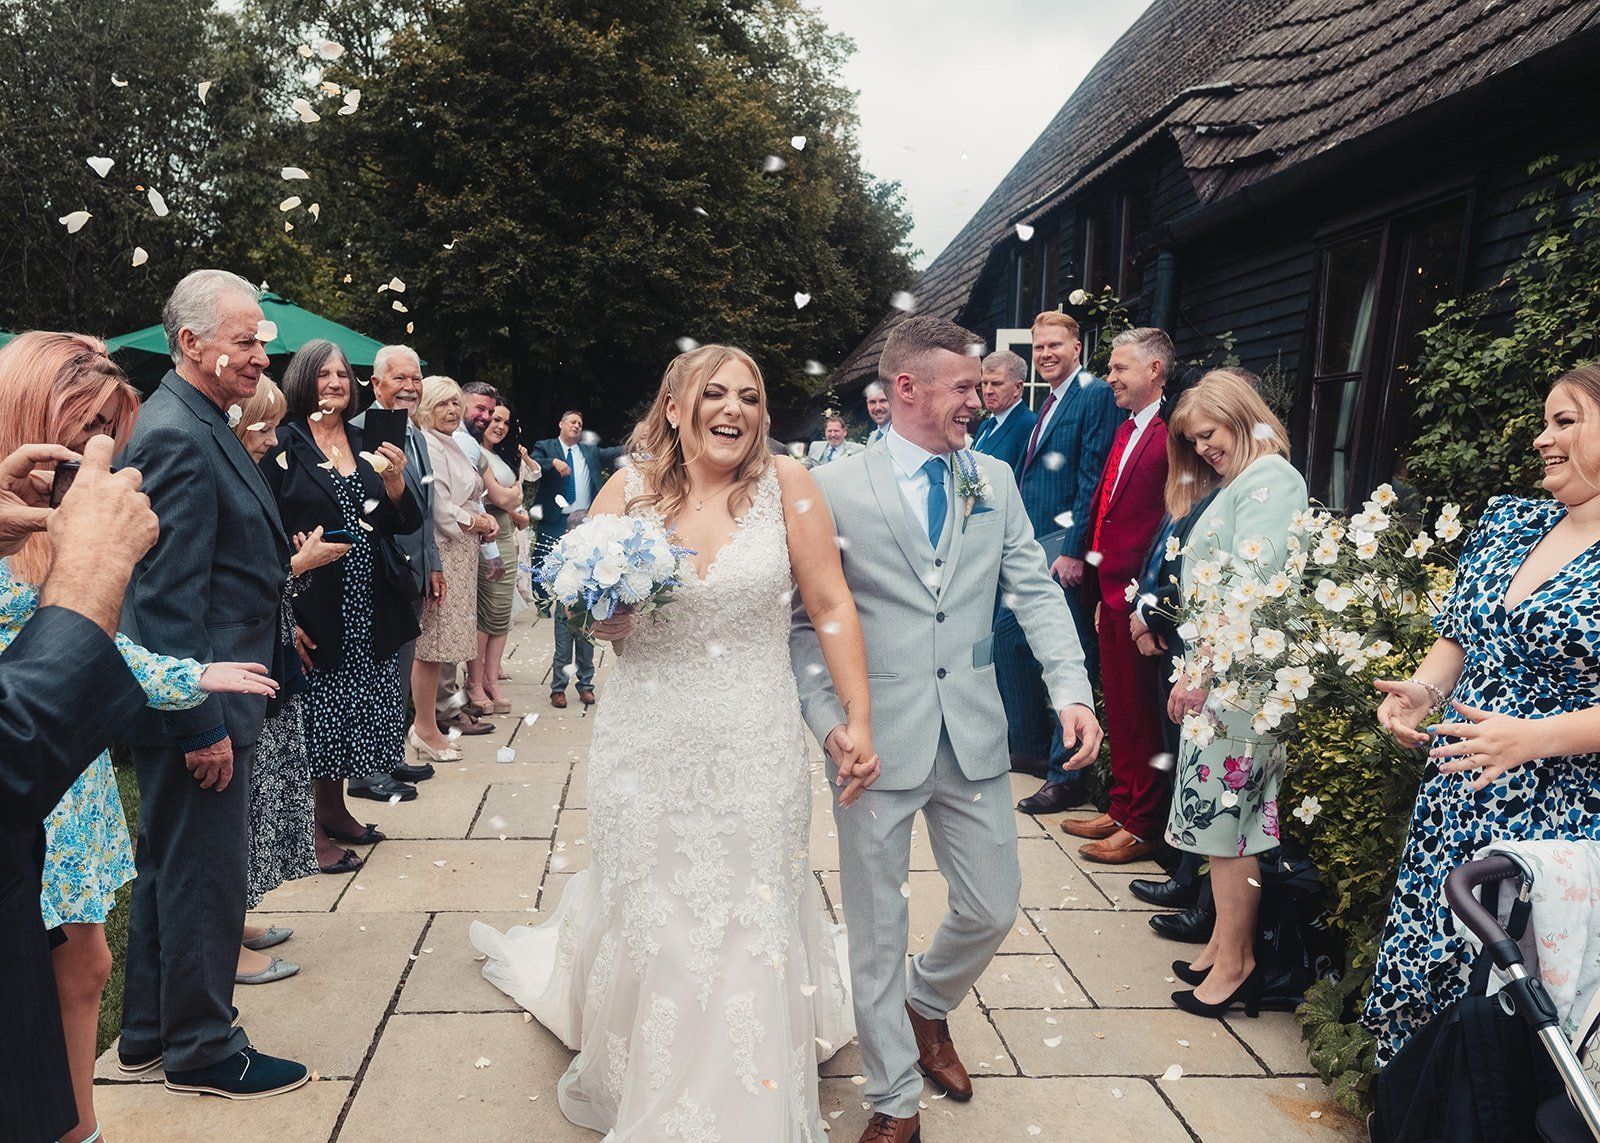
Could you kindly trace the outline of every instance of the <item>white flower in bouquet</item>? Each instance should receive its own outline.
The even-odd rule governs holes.
[[[579,630],[587,630],[626,607],[647,614],[665,605],[673,589],[681,585],[685,559],[693,552],[674,545],[659,524],[631,516],[593,515],[565,535],[545,557],[534,576],[547,590],[551,608],[560,607]]]
[[[1268,598],[1275,599],[1281,598],[1293,587],[1293,582],[1288,574],[1280,572],[1272,575],[1263,586],[1263,592]]]
[[[1168,536],[1165,544],[1164,553],[1164,558],[1168,561],[1176,560],[1181,553],[1181,546],[1177,536]]]
[[[1320,523],[1317,515],[1312,509],[1304,509],[1295,513],[1291,520],[1290,535],[1303,535],[1320,529]]]
[[[1266,549],[1262,538],[1258,537],[1244,540],[1237,547],[1236,554],[1238,559],[1248,563],[1256,563],[1261,559]]]
[[[1314,596],[1317,603],[1328,610],[1337,613],[1342,612],[1356,598],[1354,589],[1346,585],[1338,585],[1327,579],[1321,579],[1315,589]]]
[[[1331,566],[1337,562],[1339,555],[1338,542],[1330,537],[1324,536],[1311,553],[1311,558],[1321,566]]]
[[[1182,736],[1185,741],[1202,748],[1215,741],[1216,727],[1210,717],[1202,712],[1186,714],[1182,724]]]
[[[1209,697],[1217,706],[1224,709],[1235,708],[1240,705],[1242,694],[1240,685],[1236,682],[1230,680],[1218,683],[1211,689]]]
[[[1291,696],[1296,700],[1303,700],[1307,698],[1315,679],[1309,669],[1303,666],[1289,666],[1276,669],[1274,676],[1277,685],[1275,689],[1284,696]]]
[[[1435,526],[1434,532],[1438,539],[1445,542],[1452,541],[1461,535],[1463,528],[1458,518],[1453,515],[1449,516],[1441,515]]]
[[[1387,529],[1390,524],[1390,517],[1370,501],[1364,507],[1362,512],[1351,518],[1350,523],[1351,530],[1367,533],[1378,533]]]
[[[1368,562],[1375,558],[1379,549],[1379,541],[1375,535],[1363,532],[1355,532],[1352,536],[1353,551],[1357,558],[1364,562]]]
[[[1200,561],[1195,565],[1193,578],[1196,585],[1203,587],[1215,587],[1221,584],[1221,567],[1217,562],[1209,561]]]
[[[1371,660],[1386,658],[1393,653],[1394,648],[1392,644],[1384,640],[1376,640],[1365,648],[1365,654]]]
[[[1221,633],[1221,641],[1217,649],[1225,648],[1231,651],[1236,655],[1243,655],[1250,650],[1252,639],[1252,633],[1248,626],[1240,625],[1231,625]]]
[[[1374,490],[1368,501],[1381,508],[1388,509],[1398,503],[1399,497],[1390,483],[1382,483]]]
[[[1301,804],[1292,811],[1292,816],[1299,820],[1305,825],[1309,826],[1321,812],[1322,807],[1320,801],[1314,796],[1308,796],[1302,799]]]
[[[1297,579],[1304,576],[1308,562],[1308,556],[1305,552],[1291,556],[1286,562],[1286,569],[1289,575]]]
[[[1235,659],[1235,654],[1232,648],[1225,646],[1219,646],[1214,649],[1210,658],[1210,665],[1213,670],[1220,672],[1226,672],[1232,669]]]
[[[1432,538],[1425,533],[1419,533],[1407,548],[1404,553],[1407,558],[1419,560],[1426,556],[1433,546],[1434,542]]]
[[[1271,661],[1283,654],[1287,646],[1287,641],[1283,632],[1272,628],[1262,628],[1256,632],[1252,644],[1255,654],[1265,660]]]

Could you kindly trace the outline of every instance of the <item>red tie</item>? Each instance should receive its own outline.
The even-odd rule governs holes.
[[[1092,534],[1090,546],[1091,550],[1099,551],[1101,528],[1118,479],[1120,462],[1130,440],[1135,426],[1134,418],[1130,417],[1119,428],[1112,444],[1094,510]]]
[[[1024,473],[1031,465],[1037,448],[1042,431],[1045,427],[1048,416],[1056,400],[1055,391],[1051,390],[1039,412],[1035,427],[1030,437],[1022,468]]]

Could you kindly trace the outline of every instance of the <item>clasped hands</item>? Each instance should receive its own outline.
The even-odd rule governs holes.
[[[832,730],[825,741],[824,748],[836,767],[835,784],[844,787],[839,797],[839,805],[847,807],[854,804],[864,792],[876,782],[881,773],[881,763],[878,755],[872,750],[870,729],[862,727],[851,730],[847,725],[841,724]]]
[[[1479,709],[1452,699],[1449,705],[1463,721],[1442,722],[1419,730],[1419,724],[1434,708],[1433,697],[1421,683],[1413,680],[1380,680],[1374,685],[1386,696],[1378,709],[1378,722],[1404,746],[1424,747],[1436,736],[1455,739],[1429,749],[1428,757],[1437,762],[1440,774],[1479,772],[1471,781],[1472,791],[1479,792],[1507,773],[1528,762],[1547,755],[1545,734],[1541,734],[1537,719],[1526,719]]]

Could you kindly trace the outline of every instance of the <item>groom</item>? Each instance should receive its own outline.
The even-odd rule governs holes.
[[[950,1039],[946,1020],[991,960],[1017,917],[1021,879],[1010,793],[1006,719],[994,676],[991,636],[994,601],[1002,591],[1040,660],[1076,769],[1094,760],[1101,738],[1072,615],[1045,565],[1007,464],[965,451],[967,429],[979,415],[980,339],[952,322],[922,316],[905,319],[889,336],[877,367],[892,410],[885,445],[813,470],[840,538],[844,568],[863,625],[872,690],[874,747],[881,759],[882,777],[850,808],[835,807],[854,999],[872,1117],[862,1143],[907,1143],[918,1138],[921,1070],[955,1100],[971,1099],[973,1087]],[[791,655],[805,719],[835,764],[853,748],[813,630],[797,602],[791,632]],[[950,907],[929,948],[906,964],[909,907],[905,895],[913,820],[922,809],[938,865],[948,884]],[[976,464],[981,482],[963,478],[956,461]]]

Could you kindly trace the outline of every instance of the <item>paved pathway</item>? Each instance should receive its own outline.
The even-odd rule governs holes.
[[[493,736],[464,739],[465,762],[443,767],[412,804],[351,803],[388,834],[356,874],[293,881],[268,897],[257,919],[292,926],[296,936],[277,951],[303,967],[291,981],[237,990],[243,1021],[258,1047],[309,1062],[319,1081],[288,1096],[244,1103],[173,1095],[156,1083],[116,1081],[113,1051],[101,1060],[97,1100],[113,1143],[394,1143],[537,1139],[541,1143],[596,1143],[599,1137],[564,1121],[553,1093],[571,1053],[482,978],[465,932],[477,917],[506,928],[547,916],[572,872],[587,865],[586,757],[592,723],[577,707],[555,712],[538,682],[548,667],[549,624],[520,617],[511,639],[512,705],[540,717],[516,733],[514,762],[495,761],[518,719],[506,716]],[[1296,1026],[1287,1013],[1209,1022],[1171,1009],[1169,963],[1179,948],[1153,937],[1126,882],[1154,868],[1115,872],[1080,866],[1054,821],[1020,817],[1024,917],[951,1025],[954,1039],[978,1081],[972,1103],[956,1105],[928,1091],[923,1132],[928,1143],[1034,1139],[1182,1143],[1328,1143],[1364,1138],[1356,1123],[1335,1108],[1309,1071]],[[834,1139],[854,1143],[867,1117],[852,1078],[859,1072],[859,1050],[851,1044],[823,1066],[822,1101]],[[941,881],[920,829],[910,877],[913,951],[925,944],[945,906]],[[819,781],[814,802],[813,860],[828,900],[838,908],[838,861],[826,791]],[[1019,794],[1036,784],[1019,778]]]

